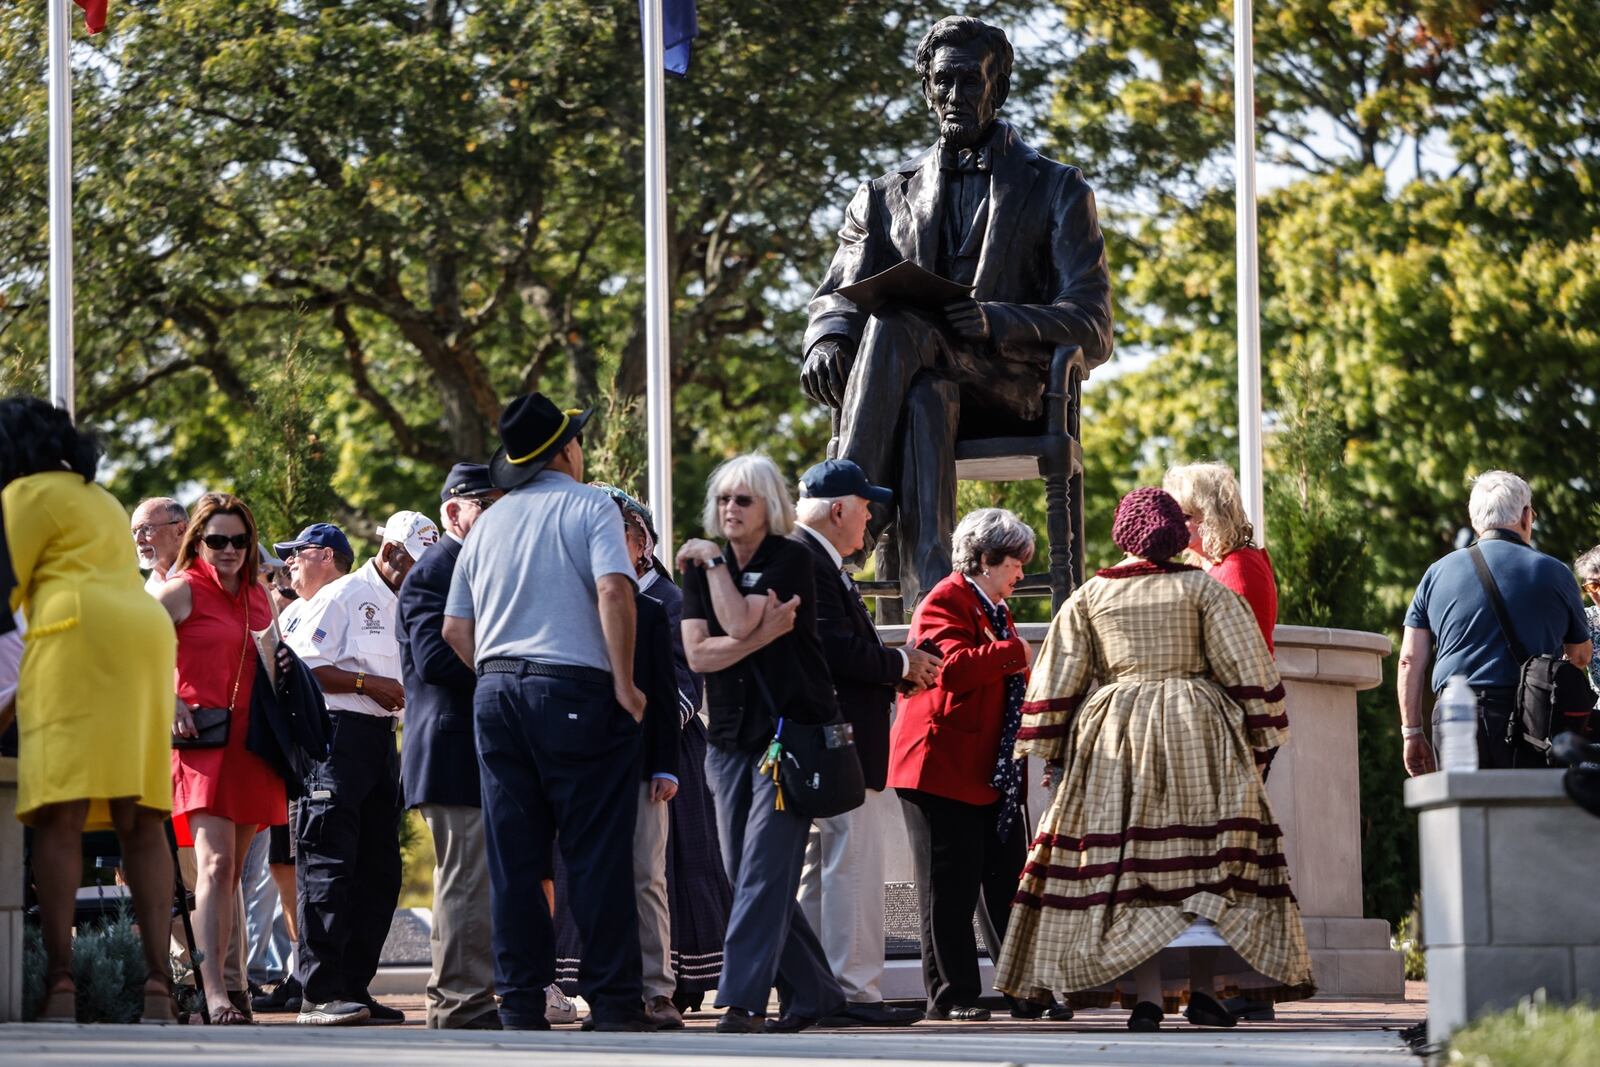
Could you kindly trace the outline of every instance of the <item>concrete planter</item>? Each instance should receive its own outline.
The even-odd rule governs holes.
[[[1570,802],[1562,791],[1560,770],[1439,772],[1406,781],[1405,804],[1418,812],[1422,863],[1422,918],[1428,968],[1430,1039],[1440,1041],[1477,1016],[1510,1007],[1541,988],[1555,1002],[1600,998],[1600,897],[1593,890],[1600,868],[1600,823]]]

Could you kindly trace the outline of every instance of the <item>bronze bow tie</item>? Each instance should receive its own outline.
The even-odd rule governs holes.
[[[990,173],[992,164],[990,146],[985,146],[975,149],[963,149],[955,150],[947,148],[941,150],[941,170],[965,173]]]

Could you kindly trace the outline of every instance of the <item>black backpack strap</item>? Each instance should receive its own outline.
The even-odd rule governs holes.
[[[1478,545],[1474,544],[1468,550],[1479,580],[1489,600],[1503,634],[1519,666],[1529,659],[1527,652],[1517,639],[1504,602],[1495,580],[1483,554]]]

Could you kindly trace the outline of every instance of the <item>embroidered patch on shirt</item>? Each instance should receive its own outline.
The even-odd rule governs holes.
[[[325,630],[321,628],[317,628],[312,635],[312,642],[319,644],[325,639],[327,635]]]
[[[741,575],[740,582],[741,589],[753,589],[762,577],[762,572],[748,572]]]

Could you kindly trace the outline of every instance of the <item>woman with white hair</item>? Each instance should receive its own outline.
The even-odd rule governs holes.
[[[846,998],[796,900],[811,820],[780,805],[775,783],[761,768],[778,720],[822,724],[838,718],[837,702],[816,626],[815,587],[810,549],[789,537],[796,515],[784,480],[770,458],[754,453],[727,459],[710,476],[703,516],[706,533],[726,537],[726,548],[704,539],[689,540],[679,551],[676,564],[685,572],[682,632],[689,666],[705,676],[708,719],[707,776],[713,790],[723,861],[735,894],[726,932],[716,1005],[728,1009],[716,1028],[721,1032],[797,1032],[842,1007]],[[780,1019],[765,1021],[766,1005],[775,979],[786,987],[786,1012]]]
[[[1591,647],[1600,647],[1600,544],[1577,557],[1574,566],[1580,586],[1591,602],[1585,613],[1590,633]],[[1588,673],[1591,687],[1600,694],[1600,657],[1592,657],[1588,665]]]
[[[1013,513],[997,507],[970,512],[957,526],[952,541],[953,573],[937,584],[917,607],[906,644],[936,652],[943,657],[939,680],[930,688],[902,697],[892,732],[888,785],[896,789],[904,813],[918,890],[927,1018],[937,1020],[985,1022],[991,1015],[979,1002],[982,992],[972,921],[981,895],[985,906],[977,913],[992,952],[1002,942],[1027,847],[1028,829],[1021,818],[1022,761],[1012,759],[1032,650],[1018,633],[1006,603],[1035,550],[1034,532]],[[1043,1006],[1016,1004],[1013,1015],[1037,1018]]]
[[[1198,463],[1174,467],[1168,470],[1162,486],[1182,507],[1190,536],[1188,548],[1193,558],[1209,575],[1245,599],[1256,618],[1270,652],[1273,648],[1278,602],[1276,581],[1269,554],[1254,543],[1254,530],[1245,513],[1237,481],[1231,468],[1222,463]]]

